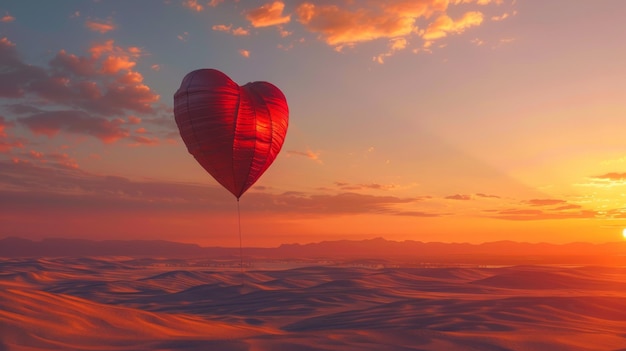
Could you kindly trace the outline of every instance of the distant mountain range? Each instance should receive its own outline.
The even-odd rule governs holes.
[[[456,263],[497,264],[550,263],[573,264],[596,264],[611,263],[626,264],[626,242],[618,242],[598,244],[586,243],[553,244],[545,243],[525,243],[509,241],[490,242],[481,244],[408,241],[392,241],[381,238],[356,241],[350,240],[328,241],[306,244],[286,244],[273,248],[243,248],[244,257],[263,259],[320,259],[339,260],[374,259],[387,261]],[[156,240],[106,240],[100,241],[80,239],[49,238],[37,241],[14,237],[0,238],[0,257],[50,257],[73,256],[77,257],[96,256],[122,256],[145,257],[231,259],[239,256],[239,248],[205,247],[193,244]]]

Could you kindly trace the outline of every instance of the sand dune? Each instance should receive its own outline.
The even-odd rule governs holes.
[[[369,268],[345,266],[315,266],[265,270],[247,269],[243,276],[238,270],[221,270],[188,263],[186,268],[158,264],[161,260],[151,259],[149,265],[140,265],[137,260],[123,257],[93,258],[8,259],[0,261],[0,350],[312,350],[623,350],[626,346],[626,268],[594,266],[585,267],[523,266],[492,268]]]

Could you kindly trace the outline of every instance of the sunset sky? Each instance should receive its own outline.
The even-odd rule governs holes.
[[[533,242],[620,241],[626,222],[626,1],[619,0],[587,1],[444,0],[246,1],[213,0],[55,1],[11,0],[0,3],[0,237],[118,239],[163,239],[208,245],[238,246],[237,200],[198,165],[181,140],[172,114],[173,96],[185,74],[199,68],[217,68],[240,84],[267,80],[283,90],[290,107],[290,124],[283,150],[269,170],[241,199],[241,228],[245,246],[274,246],[285,243],[382,237],[387,239],[476,243],[503,240]]]

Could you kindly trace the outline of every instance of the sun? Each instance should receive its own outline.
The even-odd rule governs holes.
[[[624,228],[622,233],[625,240],[626,240],[626,228]]]

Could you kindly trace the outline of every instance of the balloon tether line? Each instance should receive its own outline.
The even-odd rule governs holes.
[[[237,198],[237,202],[238,222],[239,244],[240,262],[241,282],[242,288],[244,284],[244,270],[243,265],[242,244],[241,223],[241,216],[240,209],[239,198]]]

